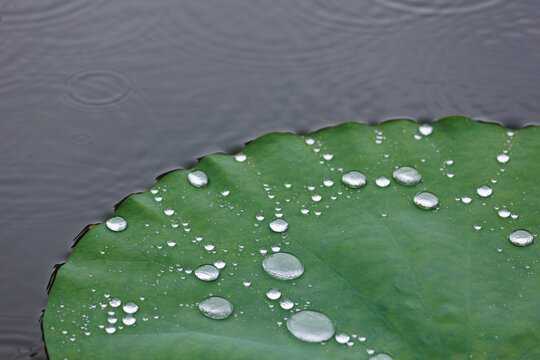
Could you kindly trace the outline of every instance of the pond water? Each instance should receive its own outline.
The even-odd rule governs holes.
[[[459,114],[516,128],[540,122],[540,3],[531,1],[469,0],[267,1],[205,1],[5,0],[0,3],[0,285],[0,358],[5,359],[45,359],[38,320],[47,300],[45,289],[54,265],[67,259],[73,239],[86,224],[105,221],[112,213],[113,205],[130,193],[149,188],[158,174],[175,168],[192,166],[197,158],[211,152],[237,152],[245,142],[270,131],[307,132],[345,121],[359,121],[372,124],[400,116],[428,122],[446,115]]]

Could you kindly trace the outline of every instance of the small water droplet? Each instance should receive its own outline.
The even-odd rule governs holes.
[[[424,124],[420,126],[419,129],[418,129],[421,134],[425,136],[428,136],[432,134],[433,130],[432,126],[428,124]]]
[[[123,305],[123,311],[129,314],[132,314],[138,311],[138,306],[136,303],[132,302],[128,302]]]
[[[420,192],[414,196],[414,203],[419,207],[428,210],[433,209],[438,205],[439,201],[437,197],[433,194],[429,192]]]
[[[225,261],[221,259],[219,259],[214,262],[214,266],[219,269],[223,269],[226,265]]]
[[[290,280],[295,279],[299,277],[303,274],[304,270],[303,265],[297,257],[291,254],[282,252],[278,252],[268,256],[264,259],[262,265],[264,270],[271,276],[277,279],[284,280]]]
[[[408,186],[412,186],[418,184],[422,179],[422,175],[415,169],[411,167],[406,166],[396,169],[393,173],[393,177],[395,181],[402,185]]]
[[[382,354],[382,353],[370,358],[370,360],[394,360],[393,358],[386,354]]]
[[[387,187],[390,183],[390,179],[385,176],[380,176],[376,178],[376,182],[375,180],[377,186],[382,188]]]
[[[502,164],[503,164],[507,163],[510,159],[509,155],[502,153],[497,155],[497,161]]]
[[[212,281],[216,280],[219,276],[219,270],[216,266],[207,264],[206,265],[202,265],[197,268],[194,273],[197,278],[204,281]]]
[[[472,200],[472,198],[468,196],[463,196],[461,199],[462,202],[466,204],[469,204]]]
[[[264,220],[265,217],[262,215],[257,215],[256,218],[259,222],[260,221]]]
[[[307,138],[305,141],[306,144],[309,145],[313,145],[315,142],[315,140],[311,138]]]
[[[323,181],[324,186],[329,187],[333,186],[334,185],[334,181],[333,181],[329,179]]]
[[[235,155],[235,160],[238,162],[242,162],[246,161],[247,157],[245,154],[240,153]]]
[[[231,193],[230,192],[229,190],[223,190],[221,193],[221,195],[226,197],[227,196]]]
[[[267,298],[271,300],[276,300],[280,298],[281,296],[281,292],[277,288],[273,288],[269,290],[268,290],[266,294]]]
[[[323,155],[324,160],[327,160],[328,161],[333,159],[333,154],[326,153],[324,154]]]
[[[173,215],[175,211],[172,209],[169,208],[164,210],[164,214],[168,216],[172,216]]]
[[[136,321],[136,318],[132,315],[130,314],[126,316],[122,319],[122,321],[125,325],[130,326],[134,325]]]
[[[110,300],[109,303],[110,306],[115,308],[121,305],[121,300],[117,298],[114,298]]]
[[[482,226],[478,224],[475,224],[474,227],[475,231],[476,229],[477,231],[482,229]]]
[[[504,208],[502,208],[498,210],[498,215],[502,218],[508,218],[511,214],[511,213],[508,209]]]
[[[115,216],[107,220],[106,223],[107,228],[113,231],[118,232],[123,231],[127,226],[127,221],[123,218],[119,216]]]
[[[529,245],[533,242],[533,235],[527,231],[525,230],[516,230],[509,235],[509,239],[512,244],[518,246],[523,247]]]
[[[232,304],[227,300],[221,297],[209,297],[202,301],[199,305],[199,309],[202,314],[209,318],[214,319],[225,319],[229,317],[232,313],[234,309]]]
[[[289,318],[286,323],[287,327],[291,334],[302,341],[311,342],[321,342],[329,340],[333,336],[335,331],[334,326],[329,318],[325,315],[321,313],[313,311],[300,311]]]
[[[214,250],[215,246],[212,244],[207,244],[205,245],[204,246],[205,250],[210,251]]]
[[[170,247],[174,247],[176,244],[177,243],[171,240],[169,240],[168,242],[167,240],[167,245]]]
[[[313,195],[312,196],[312,200],[316,202],[318,202],[322,200],[322,199],[321,195],[315,194]]]
[[[336,341],[341,344],[345,344],[350,341],[350,336],[347,334],[343,332],[336,334],[335,337]]]
[[[492,193],[492,188],[486,185],[484,185],[477,188],[477,194],[482,197],[489,197]]]
[[[289,310],[293,308],[294,306],[294,302],[291,300],[287,298],[284,299],[279,302],[281,308],[285,310]]]
[[[201,188],[207,186],[208,182],[208,178],[206,174],[202,171],[198,170],[191,172],[188,175],[188,179],[191,184],[192,185],[198,188]]]
[[[288,227],[288,223],[285,220],[281,219],[277,219],[275,220],[274,220],[269,224],[270,228],[272,231],[280,233],[286,231]]]
[[[351,188],[358,188],[363,187],[366,183],[366,176],[360,172],[356,171],[349,171],[342,176],[342,182],[347,186]]]
[[[112,334],[116,332],[116,328],[112,326],[108,326],[110,327],[106,327],[105,330],[108,334]]]

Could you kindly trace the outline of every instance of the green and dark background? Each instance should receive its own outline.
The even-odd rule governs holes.
[[[177,1],[1,0],[0,9],[0,358],[5,359],[45,359],[38,320],[47,300],[45,289],[54,265],[67,259],[74,236],[89,223],[101,222],[110,215],[114,204],[130,193],[150,188],[156,176],[171,169],[194,166],[197,158],[212,152],[237,152],[246,142],[271,131],[307,132],[349,120],[372,124],[403,117],[428,122],[447,115],[462,114],[481,121],[494,122],[513,128],[540,123],[540,3],[530,1],[466,0],[268,1]]]

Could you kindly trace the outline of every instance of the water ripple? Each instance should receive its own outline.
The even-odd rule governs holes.
[[[407,0],[403,1],[391,0],[373,0],[373,1],[390,9],[422,15],[444,15],[463,14],[482,11],[500,4],[504,1],[501,0],[484,0],[480,1],[460,0]]]

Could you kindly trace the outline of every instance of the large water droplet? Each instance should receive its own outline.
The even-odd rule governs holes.
[[[477,194],[482,197],[489,197],[492,193],[492,188],[486,185],[480,186],[482,187],[477,188]]]
[[[123,231],[127,226],[127,221],[123,218],[119,216],[118,216],[110,218],[106,222],[106,224],[107,228],[111,230],[116,232]]]
[[[268,256],[264,259],[262,265],[264,270],[271,276],[277,279],[284,280],[290,280],[295,279],[299,277],[303,274],[304,270],[303,265],[297,257],[291,254],[282,252],[278,252]]]
[[[208,179],[207,174],[202,171],[198,170],[196,171],[190,172],[188,175],[188,179],[191,184],[192,185],[198,188],[200,188],[205,187],[208,183]]]
[[[115,308],[121,305],[121,300],[117,298],[114,298],[110,300],[109,303],[110,306]]]
[[[197,278],[204,281],[212,281],[216,280],[219,276],[219,269],[213,265],[212,265],[206,264],[208,265],[202,265],[197,268],[194,273]]]
[[[415,169],[411,167],[405,166],[395,170],[393,173],[393,177],[395,181],[402,185],[408,186],[412,186],[418,184],[422,179],[422,175]]]
[[[376,184],[377,186],[382,188],[387,187],[390,183],[390,179],[385,176],[378,176],[380,177],[376,178]]]
[[[199,309],[202,314],[209,318],[214,319],[225,319],[229,317],[232,313],[234,309],[232,304],[227,300],[221,297],[209,297],[201,302],[199,305]]]
[[[280,298],[281,296],[281,291],[275,288],[271,288],[273,289],[268,290],[266,294],[267,298],[271,300],[276,300]]]
[[[342,176],[342,182],[347,186],[351,188],[356,188],[363,187],[366,183],[366,176],[363,174],[357,171],[349,171]]]
[[[326,341],[332,337],[335,331],[334,326],[329,318],[325,315],[321,313],[313,311],[301,311],[291,316],[287,321],[287,328],[291,333],[292,335],[301,340],[308,342],[321,342]]]
[[[502,164],[504,164],[508,162],[510,158],[509,155],[502,153],[504,154],[501,154],[497,155],[497,161]]]
[[[133,315],[129,314],[130,315],[125,316],[122,320],[123,323],[128,326],[134,325],[136,321],[136,319]]]
[[[123,308],[124,312],[129,313],[127,314],[132,314],[138,311],[138,306],[136,303],[132,302],[128,302],[124,304]]]
[[[521,247],[529,245],[533,242],[533,235],[527,231],[525,230],[516,230],[509,235],[509,239],[512,244]]]
[[[375,356],[370,358],[370,360],[395,360],[392,357],[386,354],[379,354]]]
[[[270,228],[272,231],[280,233],[286,231],[288,227],[288,223],[285,220],[281,219],[277,219],[275,220],[274,220],[269,224]]]
[[[424,124],[419,127],[419,131],[422,135],[427,136],[431,135],[433,131],[433,129],[431,125],[427,124]]]
[[[428,210],[433,209],[438,205],[439,201],[437,197],[433,194],[429,192],[420,192],[414,196],[414,203],[420,208]]]

